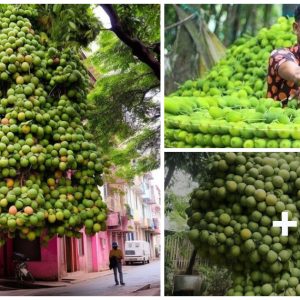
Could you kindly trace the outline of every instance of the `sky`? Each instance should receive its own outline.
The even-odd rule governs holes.
[[[108,29],[111,28],[111,24],[109,16],[108,16],[101,6],[97,5],[97,6],[94,10],[95,15],[100,19],[102,24],[104,28]]]

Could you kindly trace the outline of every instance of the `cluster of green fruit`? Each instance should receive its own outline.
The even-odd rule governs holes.
[[[171,147],[215,147],[220,148],[224,147],[243,148],[300,148],[300,111],[293,107],[295,100],[291,101],[285,109],[281,109],[281,102],[266,98],[258,100],[254,97],[247,99],[242,99],[232,96],[212,96],[207,97],[165,97],[165,138],[166,146]]]
[[[239,147],[279,148],[299,147],[298,126],[300,120],[297,112],[298,104],[296,100],[290,101],[288,112],[281,108],[281,103],[270,99],[262,98],[267,94],[266,80],[268,60],[273,49],[295,45],[296,38],[292,30],[292,20],[282,17],[270,29],[262,28],[256,37],[242,37],[232,46],[228,50],[225,58],[215,65],[204,78],[193,81],[189,80],[185,83],[174,93],[165,99],[165,143],[166,147]]]
[[[105,223],[107,210],[106,205],[102,200],[97,186],[102,184],[101,174],[104,165],[96,146],[92,141],[93,136],[86,131],[84,117],[89,107],[86,98],[89,86],[89,78],[79,56],[71,50],[60,51],[49,46],[43,34],[35,31],[30,21],[26,16],[36,15],[35,10],[27,11],[12,6],[0,14],[0,154],[0,217],[1,243],[4,243],[6,236],[12,238],[17,234],[32,241],[41,235],[46,240],[55,235],[79,236],[81,228],[85,226],[86,233],[91,234],[105,229]]]
[[[192,192],[189,206],[187,213],[189,217],[188,223],[190,227],[189,238],[198,250],[201,256],[209,258],[215,263],[221,265],[227,265],[232,272],[232,287],[227,291],[227,295],[260,295],[264,296],[273,295],[300,295],[300,250],[298,229],[294,227],[289,228],[289,236],[281,236],[281,228],[272,226],[274,220],[281,220],[281,212],[288,211],[289,219],[299,222],[300,194],[300,157],[298,153],[219,153],[210,157],[208,163],[208,179]]]

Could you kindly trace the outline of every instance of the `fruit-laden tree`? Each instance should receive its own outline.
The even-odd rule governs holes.
[[[160,58],[159,54],[160,44],[160,5],[130,5],[103,6],[111,18],[112,28],[108,30],[101,30],[98,38],[99,48],[89,61],[96,69],[100,75],[94,89],[89,96],[89,100],[95,102],[95,108],[89,116],[93,133],[100,145],[111,158],[115,164],[121,165],[118,174],[130,180],[135,174],[155,169],[159,166],[160,124],[159,125],[160,105],[158,96],[160,89],[160,82],[156,72],[145,60],[141,59],[139,55],[121,36],[125,35],[129,39],[137,41],[139,49],[143,48],[159,66]],[[117,17],[118,25],[115,25]],[[135,163],[131,163],[134,159]]]
[[[105,229],[105,223],[107,208],[100,195],[97,185],[101,185],[102,164],[96,146],[92,141],[93,135],[88,133],[82,121],[89,107],[86,99],[88,90],[89,81],[86,70],[82,64],[75,50],[64,48],[61,43],[58,49],[53,47],[51,37],[47,38],[45,33],[41,32],[39,24],[40,18],[39,11],[29,6],[10,6],[0,6],[0,91],[1,95],[0,110],[1,121],[0,134],[0,149],[1,153],[0,166],[0,206],[1,244],[7,237],[12,238],[17,235],[30,240],[40,237],[46,241],[54,235],[80,236],[80,229],[84,226],[88,235]]]
[[[278,221],[282,219],[282,212],[288,212],[288,218],[299,224],[300,156],[296,153],[231,153],[217,153],[207,161],[207,166],[210,176],[206,182],[202,182],[191,194],[190,206],[187,210],[188,218],[187,224],[190,226],[189,237],[197,249],[200,256],[208,259],[216,265],[227,266],[232,272],[232,283],[227,292],[227,296],[270,296],[293,296],[300,295],[299,275],[300,271],[299,248],[299,233],[297,227],[289,228],[288,236],[282,235],[282,228],[273,226],[273,221]]]

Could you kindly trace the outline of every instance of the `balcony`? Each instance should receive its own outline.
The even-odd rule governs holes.
[[[137,195],[142,195],[143,191],[141,186],[133,186],[132,188]]]
[[[108,215],[107,222],[106,220],[107,226],[108,228],[120,226],[121,224],[120,214],[117,212],[113,212]]]
[[[151,209],[153,213],[160,213],[161,209],[160,205],[156,203],[153,204],[155,205],[152,205]]]
[[[115,212],[108,215],[107,224],[107,226],[108,230],[115,231],[127,232],[131,232],[134,231],[135,227],[134,220],[128,220],[128,217],[125,215],[120,215],[120,213],[119,212]]]
[[[152,218],[154,219],[148,219],[148,226],[147,231],[149,231],[152,235],[156,235],[160,234],[160,232],[159,223],[157,218]]]
[[[151,198],[153,197],[148,198],[144,198],[143,196],[143,201],[145,204],[150,205],[155,204],[155,199]]]
[[[160,234],[160,230],[161,229],[157,228],[155,229],[154,230],[154,234],[159,235]]]
[[[147,230],[151,232],[155,231],[154,230],[154,224],[153,220],[148,218],[147,220],[148,226]]]
[[[146,218],[144,219],[143,220],[141,226],[143,229],[148,229],[149,226],[148,221]]]
[[[153,218],[154,229],[159,229],[160,228],[159,219],[157,218]]]
[[[127,232],[132,232],[136,229],[135,228],[134,220],[130,219],[132,220],[127,220],[126,224],[125,222],[124,225],[124,231]]]

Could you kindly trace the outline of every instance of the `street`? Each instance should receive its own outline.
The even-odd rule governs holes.
[[[147,295],[147,290],[135,293],[133,292],[149,284],[157,290],[155,294],[158,293],[158,288],[160,284],[160,260],[152,261],[149,264],[143,265],[123,266],[123,275],[126,286],[115,286],[114,281],[113,272],[99,272],[99,277],[86,280],[84,279],[77,283],[69,283],[65,286],[36,289],[20,289],[5,291],[0,291],[0,296],[101,296],[136,296]]]

